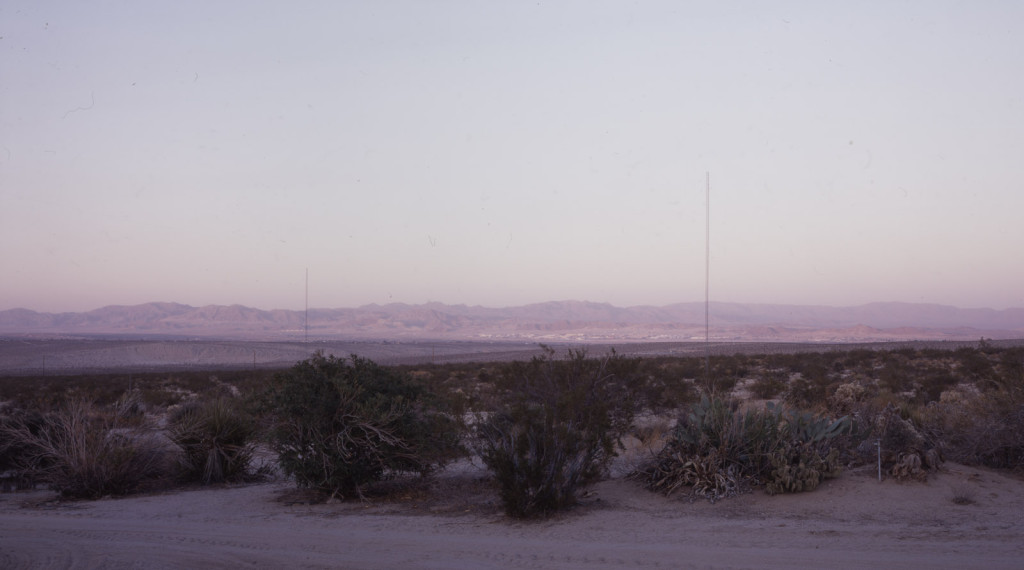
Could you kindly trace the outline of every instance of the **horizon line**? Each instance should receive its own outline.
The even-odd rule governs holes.
[[[573,303],[607,306],[614,308],[629,309],[645,307],[662,308],[680,305],[704,305],[706,301],[681,301],[663,304],[644,303],[640,304],[619,305],[606,301],[597,301],[574,299],[559,299],[508,305],[491,305],[430,301],[419,303],[396,301],[384,303],[372,302],[359,305],[310,307],[304,310],[332,310],[357,309],[376,306],[383,307],[394,305],[417,306],[439,305],[450,307],[462,307],[492,309],[510,309],[548,304]],[[993,311],[1024,310],[1024,306],[1013,306],[1000,309],[987,306],[976,306],[970,307],[934,302],[886,301],[874,301],[856,304],[844,304],[834,305],[815,303],[802,304],[798,303],[750,302],[732,301],[708,301],[713,305],[735,305],[820,308],[845,309],[864,307],[875,305],[898,305],[942,307],[963,310],[988,310]],[[87,313],[109,308],[122,307],[127,308],[151,305],[177,305],[197,309],[212,307],[239,307],[267,312],[282,311],[303,312],[304,309],[266,308],[238,303],[225,304],[215,303],[196,305],[174,301],[149,301],[132,304],[107,304],[95,308],[82,310],[50,311],[34,309],[22,306],[0,309],[0,312],[24,310],[36,313],[47,314]]]

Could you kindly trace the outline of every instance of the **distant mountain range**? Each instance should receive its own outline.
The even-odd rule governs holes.
[[[543,342],[628,341],[680,341],[704,339],[704,303],[683,303],[664,306],[617,307],[604,303],[561,301],[502,308],[430,303],[421,305],[393,304],[336,309],[310,309],[308,313],[308,338],[339,339],[405,339],[518,340]],[[710,306],[710,335],[714,340],[737,341],[856,342],[894,340],[976,340],[980,338],[1024,338],[1024,309],[963,309],[935,304],[875,303],[851,307],[751,304],[714,302]],[[304,338],[307,334],[307,317],[305,311],[263,310],[237,305],[196,307],[174,303],[150,303],[131,306],[109,306],[87,312],[45,313],[22,309],[0,311],[0,335],[92,335],[230,338],[276,340]]]

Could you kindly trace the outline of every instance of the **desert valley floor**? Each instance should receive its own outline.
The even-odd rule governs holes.
[[[318,340],[307,342],[290,342],[243,340],[80,337],[68,338],[38,337],[0,337],[0,376],[47,374],[75,374],[87,372],[137,372],[174,370],[232,368],[286,368],[318,351],[341,357],[356,354],[383,364],[418,364],[423,363],[504,361],[530,358],[542,352],[538,342],[423,340],[394,341],[378,340]],[[590,355],[601,355],[612,349],[626,356],[700,356],[707,349],[712,355],[812,352],[861,348],[893,349],[907,346],[951,349],[977,346],[977,341],[923,341],[860,343],[723,342],[624,342],[617,343],[559,343],[551,345],[561,350],[571,347],[585,347]],[[1024,339],[989,341],[996,346],[1024,346]]]

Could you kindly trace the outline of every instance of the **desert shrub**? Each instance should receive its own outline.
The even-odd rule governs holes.
[[[827,400],[829,413],[839,415],[845,415],[851,413],[857,404],[864,401],[867,397],[868,391],[862,384],[854,382],[849,382],[838,385]]]
[[[660,375],[640,375],[635,386],[638,407],[654,412],[673,410],[693,400],[696,392],[693,383],[680,378],[666,378]]]
[[[269,439],[278,456],[281,468],[301,486],[344,497],[360,494],[363,486],[400,473],[428,473],[459,453],[460,422],[442,413],[426,391],[408,376],[353,355],[348,360],[319,354],[277,375],[260,400],[259,410],[270,424]]]
[[[254,421],[241,407],[237,401],[225,398],[220,398],[200,403],[186,404],[173,413],[169,419],[167,432],[170,439],[182,449],[180,465],[182,478],[189,481],[198,481],[206,484],[242,480],[251,477],[256,427]]]
[[[666,357],[656,357],[654,358],[633,359],[634,369],[631,374],[637,407],[653,412],[678,409],[678,407],[694,400],[696,392],[693,381],[694,376],[687,376],[685,363],[695,359],[670,359]]]
[[[7,401],[18,407],[46,412],[58,409],[70,400],[86,400],[103,407],[117,404],[119,400],[134,399],[141,410],[150,413],[156,408],[166,408],[192,398],[203,400],[218,397],[226,390],[247,393],[269,380],[274,370],[241,370],[194,371],[182,372],[91,373],[60,375],[9,377],[0,378],[0,401]]]
[[[712,368],[710,383],[701,381],[700,385],[703,395],[716,394],[728,394],[734,390],[739,382],[740,378],[732,375],[718,375]]]
[[[939,469],[944,460],[943,453],[932,433],[922,427],[923,412],[919,408],[905,402],[884,400],[877,397],[859,405],[853,415],[856,419],[855,440],[855,461],[874,464],[880,459],[883,470],[890,476],[898,480],[926,480],[929,472]]]
[[[712,377],[729,377],[738,379],[747,375],[749,371],[747,357],[741,354],[736,354],[725,356],[715,356],[710,359]]]
[[[685,357],[681,358],[664,359],[661,366],[667,375],[672,378],[689,379],[695,380],[704,378],[705,372],[705,362],[703,358],[691,357]]]
[[[35,477],[29,468],[32,450],[31,439],[38,437],[44,425],[44,416],[35,410],[5,408],[0,411],[0,490],[7,491],[26,489],[35,486]]]
[[[783,372],[775,370],[769,370],[763,372],[750,386],[750,391],[756,398],[763,399],[772,399],[784,391],[787,386],[787,380]]]
[[[957,369],[960,374],[970,379],[982,379],[993,375],[993,364],[986,352],[973,348],[966,347],[955,350],[953,355],[957,362]]]
[[[146,404],[144,404],[143,395],[141,391],[132,389],[124,392],[114,402],[112,408],[112,412],[120,424],[124,426],[130,425],[135,426],[141,426],[145,421]]]
[[[782,395],[782,400],[788,405],[800,409],[811,409],[822,408],[827,400],[828,389],[826,385],[819,382],[814,382],[806,378],[800,376],[791,380]]]
[[[926,370],[922,375],[922,377],[916,388],[916,401],[922,405],[939,400],[942,393],[956,385],[961,379],[945,369]]]
[[[828,384],[829,361],[827,356],[819,353],[801,353],[796,357],[792,370],[799,373],[802,377],[815,384],[824,385]]]
[[[43,417],[41,425],[34,425],[30,421],[20,420],[4,425],[5,438],[21,447],[20,469],[48,484],[63,495],[78,498],[97,498],[105,495],[130,493],[163,478],[167,474],[171,451],[154,432],[140,427],[124,428],[115,414],[104,413],[88,402],[77,400],[67,403],[60,409]]]
[[[636,363],[613,354],[600,359],[588,358],[584,351],[570,351],[566,359],[556,359],[553,350],[546,348],[544,354],[526,363],[513,363],[507,366],[497,381],[504,397],[499,409],[487,414],[478,414],[475,430],[475,446],[482,460],[495,477],[506,514],[518,518],[548,515],[576,503],[578,490],[595,482],[602,476],[616,452],[615,446],[632,422],[634,407],[630,391],[630,378]]]
[[[983,393],[975,390],[961,389],[944,392],[940,401],[926,408],[924,415],[924,426],[941,442],[944,454],[955,461],[971,465],[1016,469],[1024,468],[1024,401],[1012,392],[999,391]]]
[[[876,351],[865,349],[854,349],[840,354],[836,362],[841,364],[842,368],[855,369],[870,369],[876,358]]]
[[[690,488],[691,496],[702,497],[713,501],[740,493],[754,486],[763,484],[769,493],[791,492],[811,490],[823,479],[839,472],[839,450],[832,445],[833,439],[849,431],[850,425],[848,418],[834,420],[804,412],[791,411],[770,403],[763,408],[741,411],[737,402],[718,398],[705,398],[680,419],[669,442],[652,462],[631,475],[650,489],[669,495],[684,487]]]
[[[1024,381],[1024,347],[1006,348],[998,355],[1000,372],[1002,377],[1018,382]]]
[[[922,426],[931,439],[939,443],[944,454],[956,462],[997,468],[1024,469],[1024,348],[1000,349],[984,345],[981,349],[959,349],[952,353],[957,371],[968,382],[943,390],[937,400],[925,407],[921,415]]]

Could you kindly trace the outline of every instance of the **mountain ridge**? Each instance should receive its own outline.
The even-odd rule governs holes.
[[[608,303],[566,300],[499,308],[435,303],[415,305],[403,303],[371,304],[353,308],[313,308],[308,310],[308,334],[316,338],[438,338],[558,341],[617,340],[693,340],[704,336],[704,302],[618,307]],[[947,305],[892,302],[880,302],[846,307],[712,302],[710,306],[711,337],[717,340],[747,340],[849,342],[872,340],[970,340],[984,336],[992,338],[1024,338],[1024,309],[963,309]],[[88,334],[147,335],[260,339],[272,340],[303,337],[307,334],[306,311],[281,309],[263,310],[238,304],[193,306],[177,303],[155,302],[132,305],[111,305],[84,312],[43,313],[21,308],[0,311],[0,335],[84,335]]]

